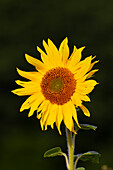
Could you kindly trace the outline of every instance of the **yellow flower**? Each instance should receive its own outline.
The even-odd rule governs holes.
[[[51,40],[48,38],[48,44],[43,40],[43,45],[45,49],[46,53],[44,52],[38,47],[37,48],[41,55],[42,63],[41,61],[30,56],[25,53],[26,60],[36,68],[36,71],[31,72],[27,72],[17,69],[17,73],[30,81],[24,81],[16,80],[16,83],[23,87],[12,91],[14,93],[20,96],[24,96],[26,95],[31,96],[21,105],[20,112],[26,109],[30,109],[28,116],[32,116],[35,110],[37,111],[37,117],[40,121],[42,130],[46,130],[48,125],[50,125],[52,129],[55,122],[59,132],[61,135],[60,126],[62,121],[64,121],[65,126],[71,131],[75,133],[74,126],[74,120],[79,127],[76,108],[80,107],[83,112],[86,116],[90,117],[90,113],[86,107],[81,103],[84,101],[90,101],[90,99],[87,95],[92,91],[97,83],[95,80],[86,80],[89,78],[97,71],[97,69],[91,70],[95,63],[99,61],[91,62],[95,57],[90,56],[81,61],[81,54],[85,46],[77,49],[75,45],[73,51],[69,58],[69,53],[68,40],[66,37],[62,42],[58,50]]]

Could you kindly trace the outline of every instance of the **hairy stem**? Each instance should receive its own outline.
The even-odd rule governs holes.
[[[74,170],[74,151],[75,137],[75,133],[72,138],[72,134],[66,127],[67,140],[68,150],[69,164],[69,169],[67,170]]]

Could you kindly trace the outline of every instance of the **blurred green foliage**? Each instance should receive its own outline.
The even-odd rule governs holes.
[[[33,170],[37,169],[39,170],[50,169],[48,170],[66,169],[65,165],[65,161],[63,157],[53,158],[42,158],[45,151],[53,147],[60,146],[65,153],[66,149],[66,145],[64,125],[62,125],[63,136],[59,135],[57,130],[48,129],[47,131],[42,132],[40,127],[39,120],[37,120],[35,114],[31,118],[27,118],[28,110],[20,114],[19,109],[26,97],[18,97],[10,92],[13,89],[17,88],[17,86],[14,82],[15,79],[20,79],[16,72],[16,66],[23,70],[34,70],[34,68],[25,61],[24,52],[41,59],[36,49],[37,45],[43,49],[42,44],[42,40],[45,39],[50,38],[58,47],[61,41],[67,36],[69,39],[70,50],[72,53],[73,45],[77,45],[77,47],[86,46],[86,48],[83,53],[83,58],[91,54],[96,55],[100,62],[95,67],[101,70],[96,74],[95,78],[100,84],[95,89],[91,97],[92,102],[86,104],[91,112],[91,118],[86,118],[80,111],[78,115],[80,123],[87,123],[96,125],[98,128],[96,132],[90,131],[80,131],[77,137],[75,153],[87,152],[89,150],[94,150],[101,153],[102,156],[99,165],[88,163],[79,163],[79,166],[85,166],[87,170],[100,170],[102,165],[106,163],[109,167],[113,167],[113,160],[112,156],[113,148],[113,115],[112,111],[113,99],[113,78],[112,74],[113,60],[113,1],[111,0],[106,1],[106,0],[59,0],[51,1],[53,0],[40,0],[42,1],[34,0],[1,0],[0,3],[0,76],[1,98],[0,105],[1,103],[0,120],[0,154],[0,170]]]

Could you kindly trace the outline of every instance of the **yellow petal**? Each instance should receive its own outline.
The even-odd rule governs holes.
[[[49,102],[48,100],[44,100],[42,104],[39,106],[38,111],[39,112],[43,110],[43,113],[46,109],[47,111],[47,109]]]
[[[72,53],[69,59],[67,60],[70,61],[71,60],[77,50],[76,46],[74,44],[74,48]]]
[[[44,126],[42,122],[42,119],[40,119],[40,121],[41,129],[44,130]]]
[[[60,57],[58,49],[56,47],[53,42],[49,39],[48,40],[48,44],[51,50],[53,57],[53,59],[54,57],[57,63],[57,66],[60,66],[61,62],[61,57]]]
[[[40,73],[45,74],[45,72],[49,69],[45,67],[47,66],[39,60],[32,57],[27,54],[25,54],[26,60],[31,64],[36,67],[36,68]]]
[[[96,54],[93,58],[92,56],[92,60],[96,58]]]
[[[56,125],[58,129],[60,136],[61,134],[60,126],[63,119],[62,106],[60,105],[58,105],[58,112],[56,118]]]
[[[32,105],[32,103],[36,100],[38,100],[37,103],[38,106],[44,99],[43,95],[40,93],[36,93],[32,95],[22,104],[22,105],[20,109],[20,113],[21,112],[26,109],[29,109]]]
[[[85,116],[90,117],[90,113],[88,109],[83,105],[80,106],[80,107],[83,112]]]
[[[71,111],[68,103],[67,103],[62,106],[63,114],[63,119],[66,126],[70,131],[74,131],[74,125],[72,117],[72,112]]]
[[[45,111],[40,113],[42,114],[40,121],[41,126],[42,130],[45,130],[45,124],[43,122],[44,115],[48,112]],[[47,115],[48,117],[48,114]]]
[[[68,61],[67,64],[67,68],[73,72],[75,69],[76,64],[81,60],[81,56],[83,56],[81,54],[83,50],[85,47],[82,47],[76,50],[75,51],[72,56]]]
[[[97,69],[93,70],[88,73],[87,74],[87,78],[86,76],[87,79],[91,77],[92,77],[93,74],[99,70],[100,69]]]
[[[37,111],[37,117],[36,115],[37,119],[40,119],[42,115],[42,112],[38,114],[38,108]]]
[[[44,40],[43,41],[43,45],[48,56],[52,56],[52,52],[50,48]]]
[[[46,42],[43,40],[43,45],[46,51],[48,58],[49,61],[52,66],[55,67],[58,65],[57,61],[56,56],[54,56],[53,52],[52,54],[52,49],[48,46]]]
[[[94,86],[98,84],[95,80],[88,80],[86,81],[85,82],[80,84],[78,83],[76,86],[76,92],[80,93],[81,94],[85,94],[83,95],[88,94],[94,89]]]
[[[84,83],[85,79],[86,81],[87,75],[87,74],[82,77],[76,80],[76,82],[77,84],[82,83]]]
[[[38,95],[39,94],[34,94],[32,95],[28,98],[27,99],[22,105],[20,109],[20,113],[21,112],[26,109],[29,109],[34,101],[37,99]]]
[[[40,101],[37,100],[33,102],[31,106],[30,110],[28,114],[28,117],[32,116],[35,110],[37,110],[38,106],[40,103],[37,103]]]
[[[36,88],[40,87],[40,83],[41,79],[37,80],[39,81],[27,81],[29,82],[17,80],[15,82],[19,85],[23,87],[24,87],[28,88],[26,87],[31,88]]]
[[[80,106],[82,102],[78,93],[75,92],[71,98],[74,105],[75,104],[76,106]]]
[[[44,99],[38,98],[32,103],[28,116],[28,117],[32,116],[35,110],[37,110],[37,109],[40,104]]]
[[[84,76],[87,72],[91,64],[91,57],[92,56],[88,57],[79,63],[76,67],[74,72],[72,72],[76,75],[74,75],[75,79],[78,79]],[[78,70],[78,68],[79,68],[79,69]]]
[[[28,84],[29,86],[29,83],[33,82],[31,81],[28,82],[24,81],[16,80],[15,82],[19,85],[23,87],[27,86],[25,85]]]
[[[41,117],[43,125],[46,127],[47,127],[47,123],[46,122],[48,117],[50,113],[51,105],[51,104],[48,100],[48,106],[46,110],[44,108],[42,111],[42,119]]]
[[[92,63],[91,64],[88,70],[89,71],[92,69],[95,64],[99,62],[99,60],[96,61]]]
[[[41,58],[44,63],[47,63],[48,61],[48,57],[37,45],[37,51],[39,51],[41,55]]]
[[[78,127],[80,128],[80,126],[78,122],[77,113],[76,109],[72,102],[69,102],[71,113],[72,111],[72,115]]]
[[[35,87],[37,88],[32,88],[28,87],[24,88],[20,88],[10,91],[19,96],[29,95],[33,95],[32,94],[40,92],[41,90],[40,86]]]
[[[62,56],[62,60],[64,64],[66,63],[69,56],[69,52],[68,41],[67,36],[62,42],[59,48],[60,55]]]
[[[40,53],[41,54],[41,58],[45,65],[48,65],[46,66],[50,69],[53,68],[53,64],[52,66],[53,60],[51,64],[51,61],[53,58],[47,55],[38,47],[37,48],[37,49]]]
[[[90,102],[90,98],[86,95],[84,95],[80,94],[80,98],[82,101],[86,101]]]
[[[52,128],[54,123],[56,120],[56,118],[58,107],[59,106],[55,104],[51,104],[50,114],[49,115],[47,119],[47,124],[52,126]]]
[[[39,80],[43,77],[42,76],[39,72],[32,71],[34,72],[29,72],[23,71],[17,68],[17,71],[19,75],[27,79],[35,81],[35,80]]]

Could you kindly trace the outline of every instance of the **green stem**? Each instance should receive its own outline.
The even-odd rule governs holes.
[[[68,141],[67,144],[68,142],[68,149],[69,163],[69,170],[74,170],[74,148],[75,138],[75,134],[74,134],[72,139],[72,135],[70,131],[66,128],[67,137]]]
[[[73,136],[73,143],[72,141],[73,152],[74,152],[75,144],[75,139],[76,135],[74,133]],[[74,153],[73,153],[73,154],[74,154]]]
[[[75,170],[76,170],[77,166],[77,164],[79,160],[82,156],[83,155],[80,156],[76,159],[74,167],[75,167]]]
[[[69,163],[67,155],[64,153],[61,154],[65,157],[67,169],[69,169]]]

